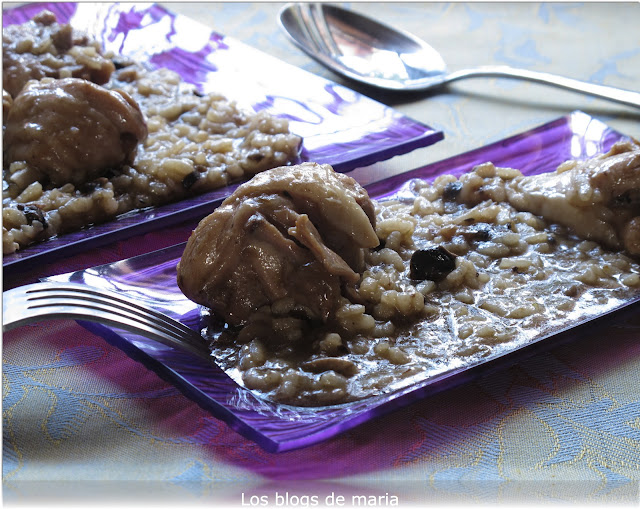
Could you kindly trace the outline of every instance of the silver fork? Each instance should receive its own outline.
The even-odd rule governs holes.
[[[125,330],[191,353],[203,359],[211,360],[210,353],[201,335],[180,322],[160,312],[141,305],[133,300],[118,293],[77,283],[46,281],[19,287],[3,292],[3,332],[31,323],[52,319],[76,319],[100,323]]]

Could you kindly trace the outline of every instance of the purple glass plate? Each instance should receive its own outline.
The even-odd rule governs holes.
[[[102,43],[105,48],[157,67],[166,67],[179,73],[185,81],[195,84],[204,92],[217,91],[245,106],[289,119],[291,130],[303,138],[302,160],[330,164],[338,171],[345,172],[424,147],[443,139],[443,133],[411,119],[380,103],[344,87],[283,62],[233,39],[212,31],[207,27],[182,15],[176,15],[157,5],[121,3],[37,3],[3,11],[3,26],[26,22],[45,7],[55,13],[59,21],[81,28]],[[144,211],[129,213],[110,222],[48,240],[3,257],[3,266],[18,268],[35,264],[45,255],[49,263],[53,256],[69,255],[138,234],[204,216],[232,192],[235,186],[230,186],[176,203]]]
[[[244,436],[256,442],[268,451],[285,451],[315,444],[353,427],[425,396],[461,383],[572,338],[578,337],[585,326],[610,325],[631,312],[637,313],[640,294],[630,301],[595,318],[567,326],[566,330],[540,338],[523,347],[515,347],[497,357],[428,377],[400,391],[341,406],[310,409],[283,406],[257,399],[248,391],[239,387],[219,369],[199,359],[134,335],[97,324],[82,322],[83,326],[101,336],[172,383],[200,405]],[[615,142],[625,137],[580,111],[532,130],[484,147],[369,186],[369,193],[377,199],[410,192],[411,178],[432,178],[442,173],[460,174],[469,170],[476,164],[487,161],[502,165],[520,167],[527,173],[551,170],[568,158],[583,158],[605,151]],[[178,319],[198,331],[200,321],[200,308],[183,296],[176,284],[176,266],[184,248],[182,244],[126,260],[48,279],[62,281],[74,281],[123,292]]]

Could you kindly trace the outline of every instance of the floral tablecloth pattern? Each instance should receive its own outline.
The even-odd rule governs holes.
[[[45,322],[11,331],[3,335],[3,496],[6,504],[47,504],[57,500],[117,504],[125,502],[247,505],[288,501],[289,506],[333,502],[341,495],[346,506],[368,504],[405,506],[443,503],[548,502],[640,504],[640,317],[632,317],[617,326],[594,330],[582,337],[382,417],[315,446],[278,454],[267,453],[203,410],[167,382],[72,321]],[[565,74],[596,82],[636,90],[640,81],[640,4],[492,3],[366,4],[346,4],[424,37],[442,52],[452,70],[477,64],[499,63]],[[167,4],[166,6],[305,69],[346,84],[446,133],[444,142],[355,172],[362,180],[410,169],[510,136],[580,108],[626,134],[640,138],[640,111],[567,92],[510,80],[474,80],[453,85],[439,94],[392,95],[362,89],[333,75],[293,47],[277,28],[276,15],[282,4]],[[190,228],[182,225],[97,249],[21,274],[4,274],[5,287],[30,282],[42,276],[110,262],[186,240]]]

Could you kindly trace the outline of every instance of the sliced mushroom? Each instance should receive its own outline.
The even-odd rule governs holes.
[[[301,364],[301,369],[314,373],[320,373],[328,371],[333,371],[342,375],[348,378],[354,376],[358,371],[358,367],[350,360],[337,357],[326,357],[324,358],[318,358]]]

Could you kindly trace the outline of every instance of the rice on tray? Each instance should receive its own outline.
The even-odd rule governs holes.
[[[6,27],[3,32],[3,253],[12,253],[32,243],[111,219],[126,212],[164,204],[222,187],[266,169],[296,162],[302,139],[288,131],[288,122],[265,113],[242,111],[236,103],[214,93],[202,94],[193,86],[182,81],[179,75],[167,69],[151,69],[118,55],[102,52],[98,44],[66,24],[59,24],[52,13],[44,11],[25,24]],[[88,81],[112,94],[104,100],[115,101],[124,97],[135,102],[144,119],[147,134],[140,139],[130,159],[116,165],[111,162],[103,164],[99,176],[83,180],[54,178],[59,172],[43,172],[45,155],[35,153],[44,148],[28,145],[28,140],[43,130],[61,146],[60,152],[67,154],[79,144],[67,140],[59,131],[59,121],[51,120],[50,110],[38,111],[43,119],[40,126],[29,125],[25,118],[34,118],[35,100],[25,106],[25,97],[19,97],[29,80],[37,80],[40,87],[31,94],[42,95],[44,86],[52,88],[65,81],[72,106],[58,112],[60,119],[70,109],[82,117],[84,109],[94,108],[104,98],[95,89],[79,92],[80,80]],[[104,149],[97,135],[91,138],[91,126],[68,126],[68,132],[77,131],[85,135],[88,158]],[[56,152],[50,138],[39,143],[50,143],[48,152]],[[82,174],[86,169],[78,168],[74,175]],[[51,95],[64,95],[58,90],[52,90]]]
[[[458,178],[443,174],[432,182],[416,179],[403,186],[400,197],[372,200],[346,176],[333,173],[329,166],[297,165],[285,173],[277,169],[263,172],[241,187],[197,227],[187,245],[178,268],[178,284],[186,296],[204,306],[212,321],[204,334],[217,361],[236,380],[263,397],[281,403],[308,406],[340,404],[398,390],[440,374],[488,360],[640,298],[640,145],[621,141],[608,152],[585,161],[566,161],[555,172],[527,177],[517,170],[484,163]],[[234,249],[233,259],[242,260],[243,268],[225,267],[226,248]],[[349,201],[351,214],[335,211],[336,202],[345,210]],[[251,216],[251,225],[239,218]]]

